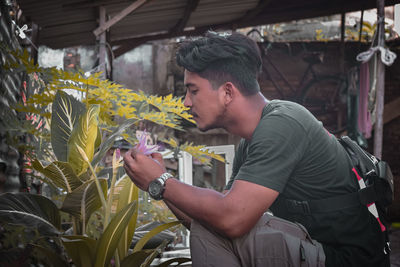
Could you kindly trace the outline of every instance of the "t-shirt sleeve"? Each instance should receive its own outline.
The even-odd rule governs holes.
[[[282,193],[289,178],[304,154],[308,141],[304,127],[296,120],[289,116],[276,114],[263,117],[263,119],[257,127],[249,144],[247,157],[236,174],[235,179],[244,180],[264,186]]]
[[[230,190],[231,187],[240,168],[243,162],[243,155],[245,152],[245,148],[246,148],[244,139],[242,139],[239,143],[237,148],[236,151],[235,156],[233,161],[232,172],[230,179],[224,189],[226,190]]]

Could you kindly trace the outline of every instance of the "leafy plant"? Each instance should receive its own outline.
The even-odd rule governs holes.
[[[101,173],[101,160],[114,143],[117,138],[123,137],[133,145],[138,141],[129,129],[136,127],[139,122],[145,120],[175,129],[183,130],[179,124],[181,119],[192,120],[181,100],[170,95],[165,97],[147,96],[142,92],[137,93],[107,80],[101,80],[98,73],[88,77],[78,73],[71,73],[53,68],[42,68],[34,64],[26,52],[9,51],[17,61],[10,60],[3,67],[7,69],[19,69],[40,76],[45,82],[42,92],[31,96],[22,104],[16,107],[17,111],[35,115],[45,119],[42,129],[50,129],[50,141],[53,154],[47,158],[39,158],[32,152],[31,167],[38,173],[41,180],[61,193],[61,204],[58,209],[52,201],[46,198],[38,198],[17,194],[0,196],[0,217],[6,225],[10,223],[30,229],[41,226],[36,239],[29,238],[24,244],[24,251],[30,260],[65,261],[67,256],[60,258],[57,252],[40,244],[39,239],[50,238],[60,246],[59,250],[65,250],[76,266],[107,266],[113,261],[115,266],[123,266],[134,261],[137,266],[148,266],[167,244],[164,243],[154,250],[144,250],[143,245],[153,236],[170,227],[176,226],[180,222],[169,222],[153,229],[138,242],[131,253],[130,248],[138,217],[138,188],[125,176],[118,171],[122,165],[118,149],[114,153],[112,163],[112,177],[104,177]],[[60,211],[69,214],[73,220],[72,235],[62,231],[59,223],[45,215],[48,214],[39,208],[51,206],[56,218],[60,218]],[[217,156],[189,143],[179,147],[203,158]],[[94,213],[101,221],[101,227],[96,237],[88,228],[88,223]],[[72,89],[81,95],[78,99],[66,93],[63,89]],[[176,259],[178,265],[186,259]],[[41,128],[35,133],[40,138]],[[50,255],[40,259],[44,252]],[[31,216],[36,220],[28,220]],[[8,247],[14,249],[13,244]]]

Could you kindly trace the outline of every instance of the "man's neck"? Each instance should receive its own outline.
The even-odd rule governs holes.
[[[256,128],[260,121],[264,107],[268,104],[268,100],[260,93],[256,94],[256,95],[248,97],[244,97],[235,103],[231,108],[231,119],[228,124],[224,128],[229,132],[236,135],[240,136],[245,139],[250,140]]]

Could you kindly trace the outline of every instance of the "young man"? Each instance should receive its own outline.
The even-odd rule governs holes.
[[[138,187],[150,193],[155,199],[163,199],[174,213],[191,229],[191,253],[194,266],[390,266],[389,259],[384,250],[384,239],[377,221],[368,211],[367,207],[358,203],[334,203],[337,196],[358,191],[357,181],[351,171],[351,165],[343,149],[334,136],[330,135],[313,115],[300,105],[291,102],[274,100],[269,101],[261,94],[257,79],[262,63],[257,44],[241,34],[222,36],[210,32],[205,37],[182,45],[177,54],[177,63],[185,69],[184,83],[187,89],[184,104],[189,107],[199,129],[203,131],[219,127],[242,137],[235,156],[232,177],[223,193],[184,184],[167,173],[160,154],[154,153],[150,158],[133,149],[125,154],[125,170]],[[275,216],[265,213],[269,208]]]

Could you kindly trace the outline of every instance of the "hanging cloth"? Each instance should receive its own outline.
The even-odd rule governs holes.
[[[396,54],[388,49],[381,46],[375,46],[377,47],[372,47],[368,50],[357,55],[356,59],[364,63],[369,61],[374,54],[379,50],[381,55],[381,59],[384,64],[388,66],[392,65],[397,56]]]
[[[371,47],[366,51],[359,53],[356,58],[359,61],[364,63],[369,61],[373,55],[379,51],[380,51],[381,59],[384,64],[388,66],[392,65],[397,56],[396,54],[383,46],[385,44],[381,44],[379,40],[375,46],[375,41],[377,34],[378,31],[375,31],[372,42],[371,43]],[[378,17],[378,20],[377,25],[384,23],[384,17]]]

